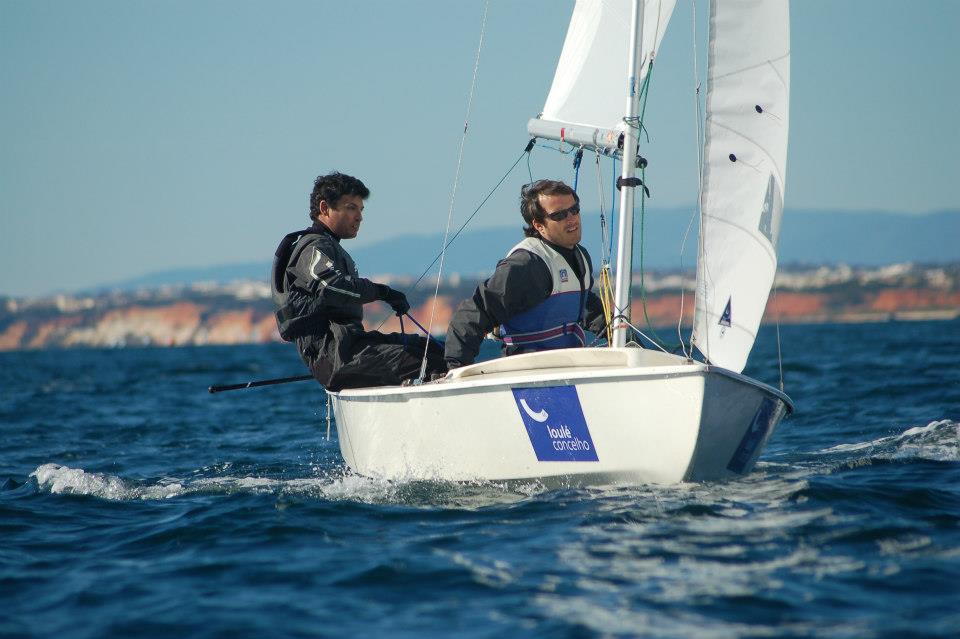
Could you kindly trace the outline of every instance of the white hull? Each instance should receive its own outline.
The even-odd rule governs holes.
[[[460,369],[441,382],[412,387],[353,389],[331,394],[341,451],[347,464],[358,474],[397,480],[561,480],[572,483],[666,483],[719,480],[748,473],[780,419],[793,407],[788,397],[772,388],[741,375],[676,356],[636,348],[566,349],[509,357]]]

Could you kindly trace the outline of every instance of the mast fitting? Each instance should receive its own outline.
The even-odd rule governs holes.
[[[621,176],[617,178],[616,186],[619,191],[624,186],[633,188],[638,186],[642,187],[647,198],[651,197],[650,191],[640,177],[636,177],[625,178]]]

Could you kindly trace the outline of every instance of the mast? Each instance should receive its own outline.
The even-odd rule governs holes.
[[[615,276],[614,318],[621,315],[626,321],[630,321],[630,292],[632,276],[632,263],[634,186],[629,186],[635,175],[635,159],[638,151],[639,133],[636,127],[636,119],[639,107],[640,69],[642,46],[644,0],[634,0],[632,8],[629,58],[627,74],[628,80],[628,90],[622,158],[622,168],[620,194],[620,216],[618,238],[617,261]],[[621,323],[615,323],[612,347],[623,347],[626,343],[628,327]]]

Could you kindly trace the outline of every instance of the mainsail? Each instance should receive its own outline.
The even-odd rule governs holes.
[[[701,244],[699,253],[693,341],[709,362],[737,372],[742,371],[754,342],[777,267],[776,253],[783,207],[789,114],[789,0],[712,0],[711,5],[704,178],[701,205]]]
[[[549,94],[540,118],[531,120],[528,126],[529,134],[542,138],[566,141],[616,152],[620,135],[624,129],[624,102],[629,90],[627,64],[629,50],[632,3],[627,0],[577,0]],[[657,50],[675,6],[675,0],[650,0],[644,3],[642,49],[640,57],[640,75],[634,84],[637,91],[647,72],[647,63]]]

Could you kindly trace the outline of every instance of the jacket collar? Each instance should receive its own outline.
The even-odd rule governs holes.
[[[317,233],[326,234],[330,236],[339,243],[341,240],[341,238],[320,221],[315,221],[310,230]]]

